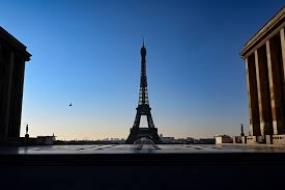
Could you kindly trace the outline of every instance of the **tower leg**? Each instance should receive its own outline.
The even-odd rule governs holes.
[[[136,117],[134,123],[133,128],[139,128],[140,124],[141,116],[137,110],[137,112]]]
[[[147,115],[147,120],[149,128],[154,128],[154,125],[152,117],[150,113]]]

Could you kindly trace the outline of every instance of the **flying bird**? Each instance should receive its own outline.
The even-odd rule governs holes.
[[[71,104],[70,102],[69,107],[72,106],[72,102]]]

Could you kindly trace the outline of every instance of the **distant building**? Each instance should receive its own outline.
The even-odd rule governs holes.
[[[25,62],[30,60],[31,54],[27,52],[26,48],[23,44],[1,27],[0,28],[0,142],[8,139],[6,138],[12,138],[20,136],[20,131],[22,108],[22,102],[23,94],[24,80]]]
[[[191,137],[186,137],[186,142],[192,144],[194,143],[195,139]]]
[[[199,140],[199,144],[215,144],[215,138],[202,138],[200,139]]]
[[[217,135],[219,136],[215,136],[215,144],[231,143],[233,143],[233,141],[232,137],[231,137],[227,135]]]
[[[233,139],[233,143],[238,144],[239,143],[243,143],[243,139],[245,139],[245,137],[243,136],[233,136],[232,139]]]
[[[161,137],[161,141],[164,143],[175,143],[175,138],[173,137]]]
[[[175,141],[175,143],[182,144],[186,144],[186,139],[184,138],[177,138]]]
[[[179,138],[175,139],[175,143],[182,144],[194,144],[196,142],[194,138],[190,137],[185,137],[187,138]]]
[[[37,138],[35,140],[35,144],[42,145],[50,145],[55,144],[53,143],[57,140],[56,139],[54,135],[52,136],[37,136]]]

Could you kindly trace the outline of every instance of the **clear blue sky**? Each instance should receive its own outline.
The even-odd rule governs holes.
[[[218,134],[238,135],[240,131],[240,122],[244,124],[247,134],[249,122],[246,88],[245,65],[239,54],[246,41],[276,13],[285,3],[281,0],[170,0],[111,0],[56,0],[41,1],[33,0],[0,0],[0,25],[27,46],[28,51],[32,54],[31,61],[26,64],[21,131],[22,137],[25,132],[25,124],[29,124],[31,136],[56,134],[59,139],[101,139],[107,137],[126,138],[133,124],[139,97],[140,53],[143,36],[147,50],[147,72],[150,104],[154,121],[159,133],[165,136],[184,137],[211,137]],[[70,102],[74,103],[72,107],[67,107]]]

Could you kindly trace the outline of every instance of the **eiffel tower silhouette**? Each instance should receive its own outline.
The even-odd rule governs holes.
[[[161,143],[161,140],[158,135],[157,130],[155,127],[151,114],[151,109],[149,105],[147,86],[146,65],[146,58],[145,60],[146,54],[146,49],[143,41],[143,45],[140,52],[141,54],[141,71],[140,88],[139,101],[138,106],[136,109],[137,111],[135,119],[133,126],[130,130],[130,133],[126,141],[127,144],[133,144],[136,140],[144,137],[149,139],[156,143],[156,144]],[[146,116],[147,118],[148,127],[140,128],[139,125],[140,127],[141,116]]]

